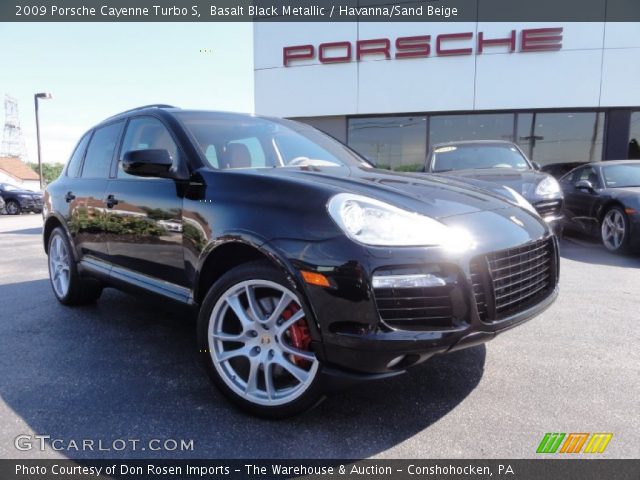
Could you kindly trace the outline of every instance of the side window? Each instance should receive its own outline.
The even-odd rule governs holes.
[[[81,176],[84,178],[108,178],[112,159],[122,126],[122,122],[119,122],[96,129],[90,141],[85,158]]]
[[[242,139],[230,141],[226,144],[222,157],[222,163],[221,168],[253,168],[266,166],[266,157],[262,146],[258,138],[254,137],[251,137]]]
[[[122,160],[127,152],[136,150],[155,149],[163,149],[168,151],[175,165],[178,155],[178,148],[167,128],[158,119],[151,117],[138,117],[132,119],[129,123],[125,134],[118,163],[118,178],[131,178],[140,179],[144,178],[127,174],[122,167]]]
[[[217,153],[215,145],[208,145],[206,148],[205,152],[205,156],[209,162],[211,166],[215,168],[219,168],[219,161],[218,163]]]
[[[77,177],[79,172],[78,171],[88,143],[89,141],[90,135],[88,132],[79,142],[76,147],[71,157],[68,162],[68,165],[66,171],[66,175],[70,177]]]
[[[575,173],[574,184],[582,180],[586,180],[590,182],[594,188],[599,188],[600,184],[597,172],[593,167],[586,167]]]

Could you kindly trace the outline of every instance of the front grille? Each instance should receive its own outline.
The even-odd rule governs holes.
[[[473,290],[480,319],[484,321],[492,321],[499,320],[524,310],[539,302],[551,293],[556,283],[556,264],[555,243],[551,237],[514,248],[491,253],[487,255],[474,258],[471,263],[471,274]]]
[[[451,288],[447,286],[441,287],[391,289],[389,288],[374,289],[376,303],[380,317],[388,326],[406,330],[424,330],[435,327],[440,328],[452,327],[454,321],[453,310],[450,292]]]
[[[555,216],[560,214],[562,209],[562,200],[553,200],[551,201],[545,201],[537,203],[534,206],[539,215],[543,217],[548,216]]]

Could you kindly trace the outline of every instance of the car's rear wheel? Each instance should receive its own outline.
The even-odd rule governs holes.
[[[20,214],[21,209],[17,201],[13,200],[10,200],[6,202],[5,211],[6,209],[7,214],[12,215],[16,215]]]
[[[601,223],[601,238],[604,246],[610,251],[616,253],[625,252],[629,243],[630,227],[629,221],[627,215],[621,207],[615,206],[606,211]]]
[[[319,379],[321,365],[311,348],[311,339],[308,327],[308,309],[284,274],[267,262],[251,262],[235,268],[224,275],[212,286],[205,299],[199,316],[198,333],[200,349],[208,372],[214,382],[225,395],[242,408],[256,415],[272,418],[282,418],[300,413],[316,405],[323,397]]]
[[[95,302],[99,297],[102,291],[102,287],[98,281],[94,279],[81,277],[78,272],[77,267],[67,235],[61,227],[56,227],[50,235],[48,247],[48,262],[50,281],[55,297],[64,305],[80,305]]]

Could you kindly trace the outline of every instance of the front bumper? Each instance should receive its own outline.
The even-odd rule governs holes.
[[[42,198],[19,198],[20,207],[21,211],[26,212],[41,212],[43,209],[43,203]]]
[[[532,204],[538,213],[554,233],[559,233],[563,223],[563,198],[556,198],[554,199],[547,199],[539,201],[533,201]]]
[[[488,212],[463,220],[471,231],[476,231],[479,244],[473,252],[452,254],[438,248],[369,248],[357,245],[343,237],[316,243],[289,240],[275,240],[269,244],[289,261],[292,272],[305,270],[321,273],[329,280],[330,288],[305,284],[300,275],[295,276],[315,320],[311,328],[314,350],[325,365],[360,374],[379,375],[401,371],[434,355],[468,347],[491,340],[497,334],[531,319],[552,304],[558,294],[559,261],[557,240],[536,216],[523,214],[518,208],[513,215],[502,215],[503,221],[514,221],[513,217],[524,224],[521,229],[514,229],[498,222],[496,215]],[[532,303],[520,305],[514,310],[507,307],[502,312],[481,307],[478,274],[472,264],[478,259],[491,258],[492,252],[514,249],[537,242],[546,242],[550,245],[548,287]],[[416,269],[434,271],[436,265],[447,284],[447,293],[452,300],[448,320],[427,319],[409,327],[402,327],[402,321],[382,314],[380,297],[372,287],[372,276],[378,272],[385,274],[415,273]],[[405,305],[399,309],[412,310]]]

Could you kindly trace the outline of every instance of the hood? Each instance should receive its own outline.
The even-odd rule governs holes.
[[[528,200],[537,200],[535,193],[536,186],[545,178],[551,176],[547,173],[534,170],[520,170],[505,168],[491,168],[489,169],[471,169],[443,172],[439,175],[458,178],[462,181],[478,185],[472,181],[475,180],[507,186],[524,196]]]
[[[246,174],[278,178],[286,181],[307,183],[330,191],[331,194],[344,192],[368,196],[411,211],[416,211],[434,218],[443,218],[477,212],[504,209],[513,206],[498,195],[451,178],[439,177],[423,173],[415,174],[394,172],[363,167],[314,167],[308,167],[237,170]]]

